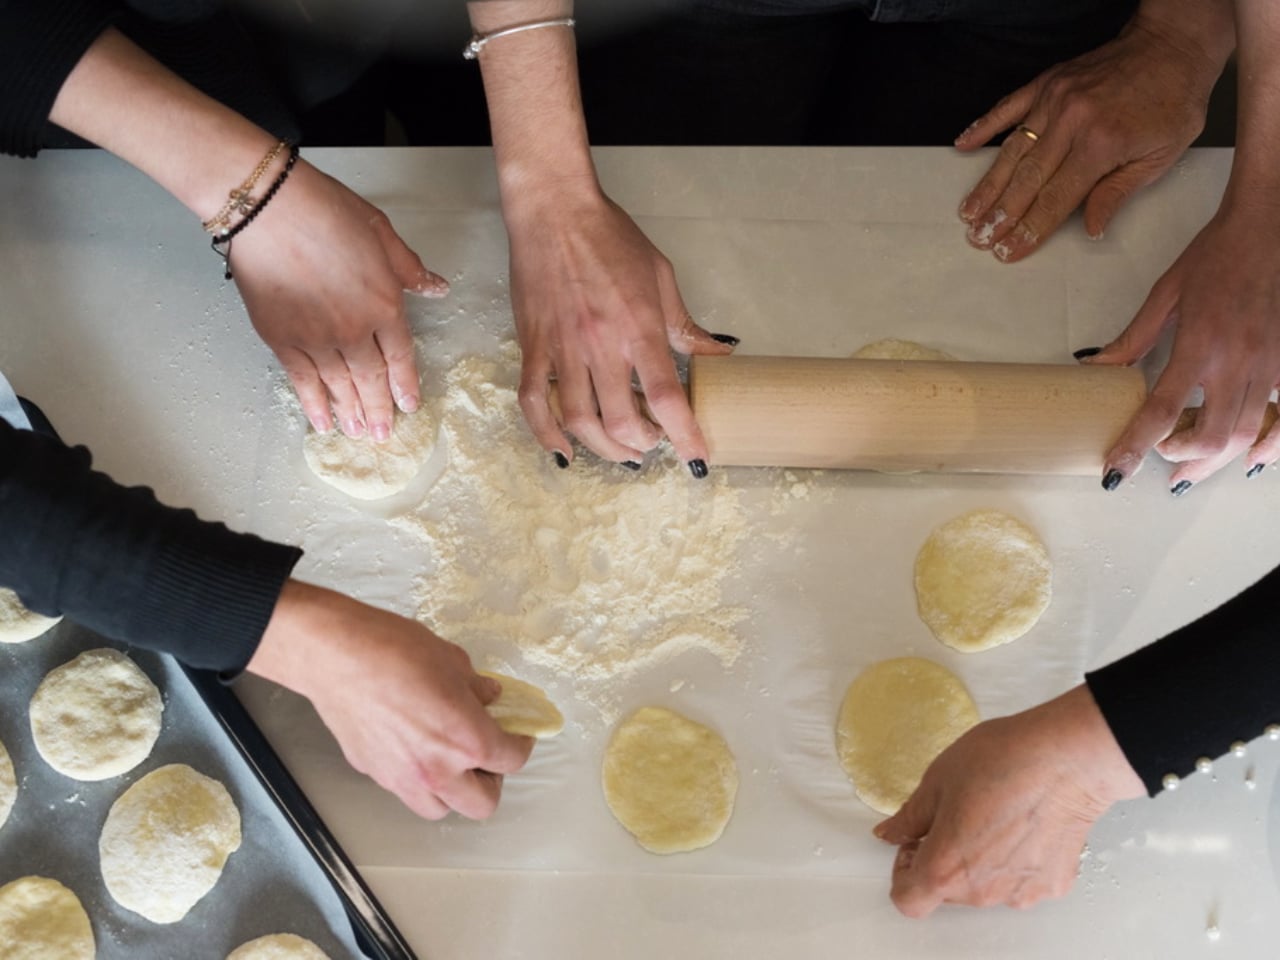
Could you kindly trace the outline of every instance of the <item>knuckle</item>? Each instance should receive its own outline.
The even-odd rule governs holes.
[[[1023,157],[1017,164],[1013,171],[1012,184],[1015,188],[1038,193],[1045,185],[1044,171],[1033,155]]]

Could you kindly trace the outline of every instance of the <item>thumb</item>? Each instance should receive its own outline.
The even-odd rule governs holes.
[[[1090,239],[1101,239],[1105,229],[1115,215],[1134,193],[1158,179],[1164,168],[1132,163],[1120,167],[1101,179],[1088,194],[1084,206],[1083,218],[1086,231]]]
[[[932,825],[936,808],[936,800],[931,791],[927,792],[919,786],[912,795],[895,814],[878,824],[873,830],[874,836],[888,843],[900,845],[920,840],[928,833]]]
[[[660,283],[661,304],[666,321],[668,343],[673,350],[683,355],[723,355],[732,353],[739,341],[737,337],[727,334],[712,334],[695,322],[674,284]]]
[[[404,290],[425,297],[438,298],[446,296],[449,291],[449,284],[446,279],[428,269],[420,258],[397,234],[386,216],[373,220],[389,264]]]
[[[1164,329],[1176,319],[1181,287],[1179,264],[1175,263],[1156,283],[1134,318],[1120,335],[1095,356],[1085,362],[1118,365],[1130,365],[1142,358],[1154,347]]]

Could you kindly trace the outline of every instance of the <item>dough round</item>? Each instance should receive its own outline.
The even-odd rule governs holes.
[[[863,359],[914,360],[953,361],[955,357],[945,352],[910,341],[891,338],[870,342],[851,354],[852,358]]]
[[[487,711],[507,733],[538,738],[554,737],[562,731],[564,724],[563,715],[542,689],[532,684],[505,675],[478,670],[481,675],[497,680],[502,686],[501,695],[486,706]]]
[[[95,953],[95,941],[90,921],[77,896],[59,881],[39,876],[25,876],[0,887],[0,955],[7,960],[93,960]]]
[[[114,802],[105,821],[99,841],[101,868],[107,890],[120,905],[156,923],[171,923],[180,920],[215,885],[230,854],[241,844],[240,814],[224,785],[181,763],[159,767],[136,782]]]
[[[612,813],[646,850],[660,854],[683,852],[705,847],[719,838],[732,814],[739,780],[734,758],[723,738],[714,731],[664,707],[644,707],[618,725],[604,753],[603,785],[606,801]]]
[[[62,618],[51,618],[28,610],[13,591],[0,587],[0,643],[18,643],[31,640],[43,635]]]
[[[4,825],[11,811],[17,796],[17,783],[14,768],[4,744],[0,741],[0,828]]]
[[[395,413],[391,437],[381,444],[368,437],[350,438],[336,428],[323,434],[309,429],[304,442],[304,457],[309,468],[319,479],[352,497],[363,500],[376,500],[396,494],[407,488],[430,457],[435,448],[437,423],[423,408],[413,414]]]
[[[919,614],[940,641],[962,652],[978,652],[1016,639],[1032,628],[1046,609],[1051,599],[1051,565],[1047,550],[1034,531],[1016,519],[998,511],[982,510],[968,513],[939,526],[924,543],[915,561],[915,584]]]
[[[56,771],[78,780],[97,781],[115,777],[132,769],[147,758],[159,734],[163,709],[162,697],[153,683],[129,658],[115,649],[101,648],[85,652],[47,674],[38,687],[30,703],[30,723],[37,751]]]
[[[227,956],[226,960],[330,960],[327,954],[310,940],[291,933],[280,933],[260,937],[246,943],[235,949]]]
[[[840,709],[837,725],[837,747],[841,765],[854,784],[857,796],[871,808],[885,814],[894,814],[914,791],[932,760],[980,719],[975,704],[961,681],[944,667],[922,658],[895,658],[872,665],[850,684]]]

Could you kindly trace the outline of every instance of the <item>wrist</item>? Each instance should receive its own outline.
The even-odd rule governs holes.
[[[316,682],[332,668],[328,665],[334,652],[334,644],[347,636],[347,631],[333,629],[346,598],[332,591],[290,578],[285,583],[257,649],[246,667],[247,671],[277,683],[311,699],[316,690]]]
[[[1131,28],[1144,30],[1165,45],[1188,58],[1202,84],[1210,89],[1222,72],[1235,46],[1235,20],[1232,0],[1143,0],[1131,22]]]
[[[565,218],[573,219],[588,211],[602,207],[607,201],[593,169],[572,173],[543,171],[536,167],[517,166],[499,171],[499,185],[503,215],[508,228],[518,228],[525,224]]]
[[[1049,746],[1059,752],[1071,781],[1082,787],[1087,795],[1100,807],[1099,814],[1117,801],[1144,796],[1146,792],[1143,782],[1128,761],[1087,686],[1083,683],[1056,698],[1028,711],[1042,731]]]

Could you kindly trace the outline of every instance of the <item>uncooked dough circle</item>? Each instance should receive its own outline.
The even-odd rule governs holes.
[[[310,940],[291,933],[279,933],[260,937],[239,946],[228,955],[226,960],[330,960],[327,954]]]
[[[336,428],[321,434],[309,428],[303,445],[304,457],[309,468],[318,478],[352,497],[363,500],[377,500],[401,492],[407,488],[431,456],[436,444],[437,423],[423,408],[413,414],[395,413],[391,435],[385,442],[376,442],[367,436],[352,439]]]
[[[922,546],[915,563],[915,586],[920,616],[940,641],[962,652],[978,652],[1016,639],[1034,626],[1051,601],[1051,565],[1047,550],[1033,530],[1018,520],[999,511],[981,510],[965,514],[937,527]]]
[[[164,702],[154,684],[129,658],[115,649],[101,648],[85,652],[47,674],[32,697],[29,711],[32,734],[38,751],[54,770],[77,780],[94,781],[107,779],[127,772],[147,758],[160,732]]]
[[[850,356],[857,359],[914,360],[953,361],[955,357],[945,352],[911,341],[892,338],[886,338],[866,344]]]
[[[560,711],[541,688],[521,680],[504,675],[485,671],[477,671],[482,675],[496,680],[503,686],[500,696],[485,707],[488,712],[505,732],[513,734],[538,738],[547,738],[555,736],[563,730],[564,718]]]
[[[18,643],[35,639],[43,634],[62,619],[47,617],[29,610],[22,604],[16,593],[6,588],[0,587],[0,643]]]
[[[974,702],[961,681],[944,667],[923,658],[906,657],[887,660],[870,666],[849,685],[837,720],[837,747],[841,765],[853,783],[858,797],[874,810],[891,815],[910,797],[933,759],[980,719]]]
[[[0,956],[7,960],[93,960],[95,953],[95,941],[90,921],[77,896],[60,882],[42,876],[24,876],[0,887]]]
[[[11,811],[17,796],[17,784],[15,772],[11,760],[3,742],[0,742],[0,828],[4,825]]]
[[[222,784],[181,763],[159,767],[136,782],[112,804],[99,839],[100,866],[107,890],[120,905],[156,923],[171,923],[180,920],[215,885],[230,854],[239,848],[241,841],[240,816],[233,799]]]
[[[705,847],[719,838],[732,814],[739,780],[734,758],[723,738],[714,731],[666,708],[644,707],[618,725],[604,753],[603,784],[606,801],[612,813],[646,850],[660,854],[683,852]]]

